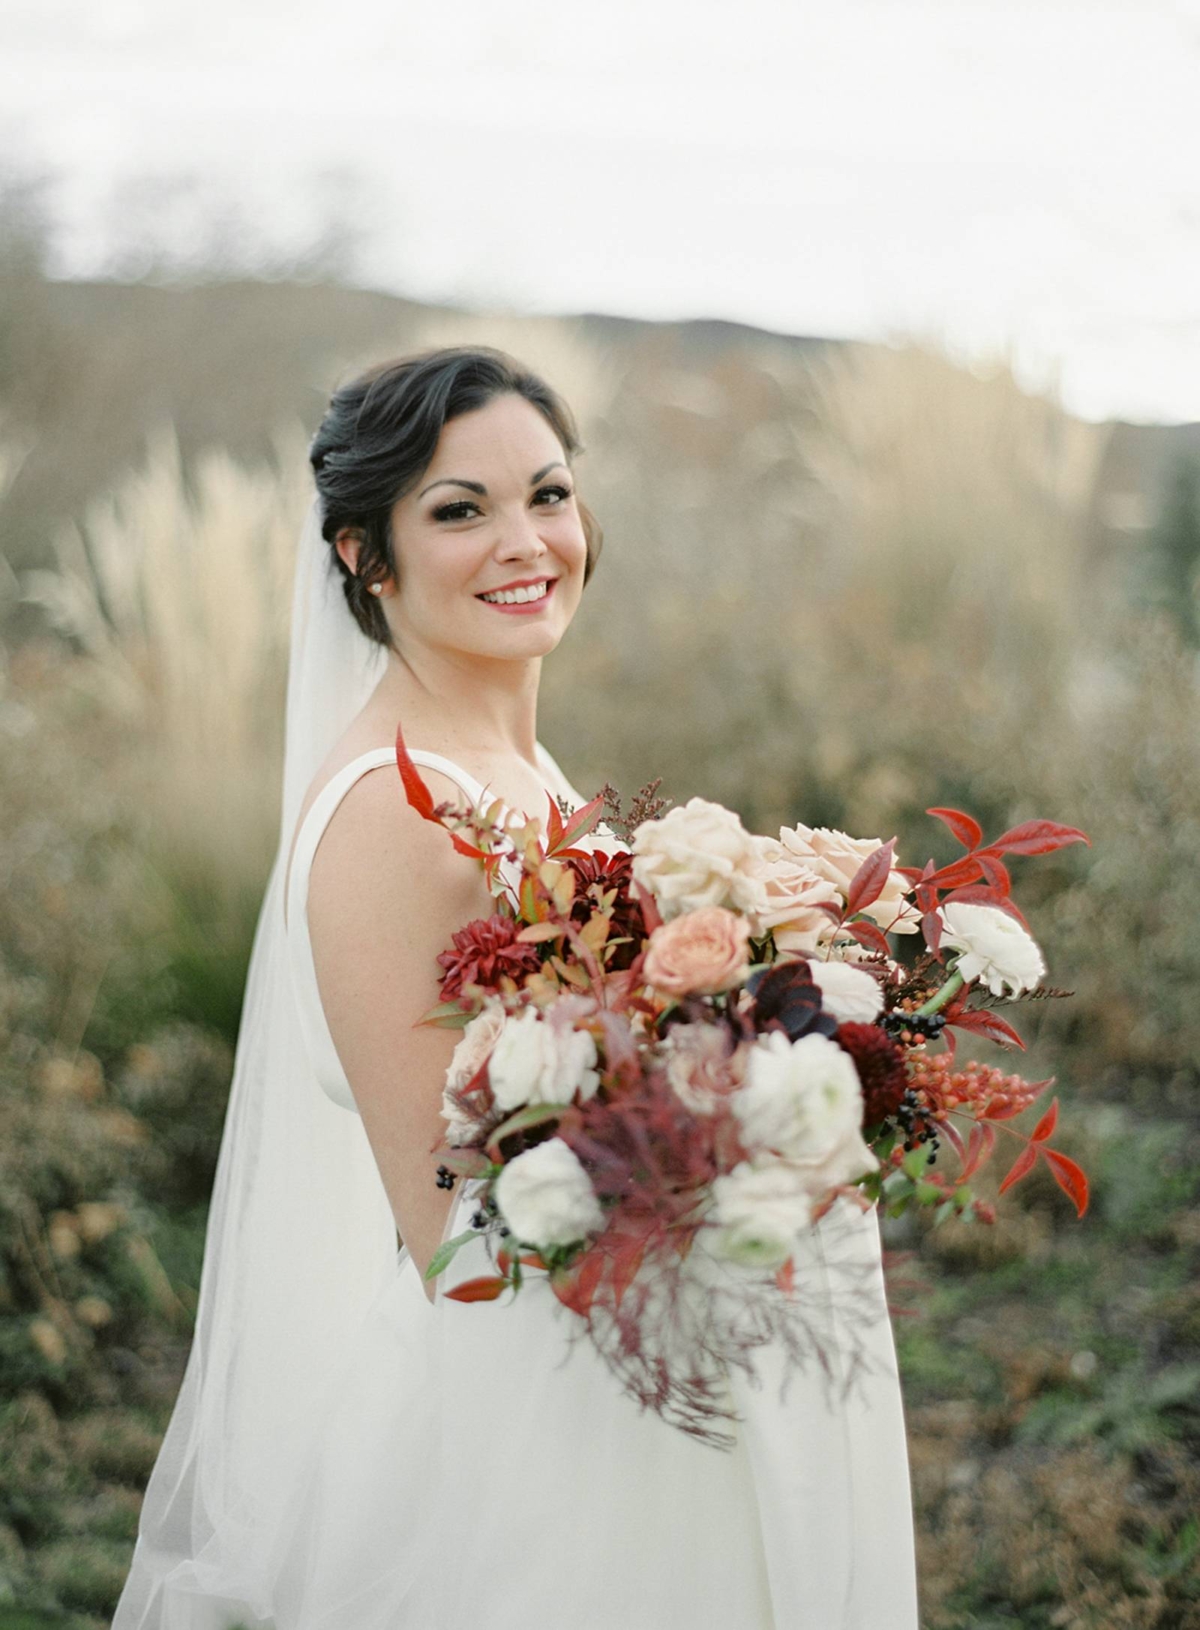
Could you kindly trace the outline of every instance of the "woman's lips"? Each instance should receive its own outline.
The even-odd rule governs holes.
[[[536,615],[548,605],[552,597],[557,578],[546,580],[546,592],[537,599],[523,602],[501,603],[485,599],[480,595],[476,596],[482,604],[497,612],[512,615]]]

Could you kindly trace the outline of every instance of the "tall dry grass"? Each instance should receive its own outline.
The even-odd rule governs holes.
[[[55,541],[56,565],[25,573],[26,594],[73,643],[84,660],[76,669],[94,704],[125,726],[123,759],[113,770],[143,823],[147,847],[188,873],[201,873],[215,893],[236,896],[259,883],[277,825],[280,730],[295,545],[309,493],[304,437],[297,427],[278,432],[274,461],[248,469],[225,449],[211,449],[186,470],[174,432],[167,425],[149,443],[143,464],[90,506],[78,524],[66,527]]]

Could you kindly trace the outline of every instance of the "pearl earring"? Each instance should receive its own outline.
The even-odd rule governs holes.
[[[369,586],[371,592],[377,595],[382,594],[383,590],[383,585],[377,582],[372,584]]]

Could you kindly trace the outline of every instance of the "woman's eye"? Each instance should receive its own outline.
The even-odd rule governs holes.
[[[445,504],[437,508],[433,513],[435,521],[455,521],[467,518],[465,513],[478,508],[473,502],[468,500],[461,500]]]
[[[436,522],[454,522],[467,519],[472,512],[479,512],[479,506],[470,500],[458,500],[441,505],[432,512]],[[535,502],[542,504],[551,503],[554,507],[558,507],[571,497],[572,489],[559,484],[552,484],[539,489],[535,494]]]

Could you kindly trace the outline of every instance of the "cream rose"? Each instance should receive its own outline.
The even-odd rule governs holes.
[[[450,1095],[467,1087],[491,1054],[505,1026],[506,1016],[504,1008],[498,1003],[488,1003],[465,1027],[448,1066],[442,1102],[442,1113],[448,1124],[445,1135],[446,1142],[452,1146],[459,1146],[471,1142],[477,1129],[476,1123],[466,1115]]]
[[[853,838],[837,829],[797,827],[780,829],[780,842],[793,856],[806,861],[833,884],[841,897],[845,898],[851,881],[865,860],[882,846],[880,840]],[[861,912],[883,930],[898,933],[913,933],[919,930],[920,914],[906,896],[909,884],[902,874],[894,869],[890,872],[881,895]]]
[[[878,1161],[861,1136],[863,1105],[861,1086],[852,1058],[833,1040],[814,1033],[792,1042],[782,1032],[773,1031],[758,1039],[749,1056],[746,1084],[730,1101],[741,1127],[742,1142],[751,1155],[776,1154],[798,1168],[814,1200],[834,1185],[849,1182],[878,1167]]]
[[[710,1219],[719,1231],[713,1244],[717,1254],[749,1267],[776,1268],[792,1255],[799,1235],[811,1222],[814,1202],[804,1177],[785,1161],[766,1159],[759,1162],[741,1162],[726,1175],[718,1176],[711,1185],[715,1204]]]
[[[489,1080],[497,1107],[511,1112],[527,1104],[569,1102],[577,1093],[582,1101],[592,1097],[598,1086],[597,1051],[591,1034],[543,1017],[532,1007],[507,1020],[489,1061]]]
[[[649,939],[644,966],[645,979],[658,990],[670,996],[703,995],[726,991],[741,982],[749,966],[748,951],[749,925],[746,919],[722,907],[709,907],[689,912],[657,927]]]
[[[744,1080],[747,1049],[744,1045],[730,1049],[725,1030],[706,1024],[679,1024],[671,1026],[663,1046],[663,1056],[670,1085],[678,1097],[694,1114],[713,1114],[720,1103],[741,1086]]]
[[[982,981],[994,995],[1017,994],[1037,986],[1047,969],[1039,946],[1015,918],[998,908],[984,904],[951,901],[940,907],[943,924],[942,945],[959,951],[957,968],[967,982]]]
[[[753,931],[759,937],[772,929],[778,948],[793,951],[813,950],[833,933],[833,922],[821,905],[839,902],[837,890],[809,859],[801,858],[775,839],[759,838],[754,869],[764,894],[764,903],[755,916]]]
[[[687,804],[672,809],[659,819],[642,823],[631,836],[634,879],[653,894],[664,920],[709,907],[722,906],[740,912],[754,915],[763,905],[763,891],[757,875],[758,847],[762,840],[747,832],[735,812],[700,798],[692,798]]]
[[[516,1156],[501,1170],[494,1187],[496,1203],[509,1229],[519,1242],[539,1248],[569,1245],[604,1227],[604,1214],[585,1169],[572,1149],[561,1138],[553,1137]]]

